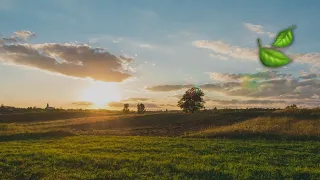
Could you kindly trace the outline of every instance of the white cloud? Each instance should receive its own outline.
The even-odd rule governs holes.
[[[221,41],[198,40],[193,42],[193,45],[198,48],[208,49],[213,51],[215,54],[210,53],[210,56],[221,57],[224,59],[229,58],[239,59],[246,60],[259,61],[258,48],[246,48],[232,45],[225,43]],[[314,66],[320,67],[320,53],[318,52],[314,52],[310,53],[288,53],[288,55],[294,62],[302,64],[310,64]]]
[[[256,25],[248,23],[244,23],[244,26],[251,31],[257,34],[266,35],[270,37],[271,38],[273,38],[277,35],[274,33],[268,32],[264,31],[264,30],[263,26],[259,25]]]
[[[248,74],[250,73],[243,74],[239,74],[223,73],[219,73],[215,72],[209,73],[210,78],[214,80],[218,81],[227,82],[225,81],[233,82],[237,82],[245,80],[243,79],[258,80],[266,80],[286,78],[288,79],[292,78],[292,75],[290,73],[289,75],[280,73],[276,71],[272,71],[268,70],[266,71],[262,71],[255,73]],[[305,79],[309,79],[310,77],[310,75],[315,75],[313,74],[307,74],[309,75],[305,77]]]
[[[222,57],[224,59],[231,57],[232,58],[242,59],[251,60],[258,60],[258,49],[247,48],[243,48],[225,43],[221,41],[213,41],[203,40],[193,41],[193,45],[199,48],[209,49],[215,52],[217,54],[211,54],[210,56]]]
[[[142,48],[152,49],[153,47],[149,44],[140,44],[139,46]]]
[[[228,56],[226,56],[219,54],[209,54],[210,57],[222,60],[228,60]]]
[[[29,31],[23,30],[15,32],[14,31],[14,36],[24,40],[25,41],[26,41],[31,37],[35,36],[35,33]]]
[[[311,52],[313,53],[300,53],[288,54],[288,56],[292,58],[294,61],[302,64],[306,63],[311,64],[314,66],[320,67],[320,53],[316,52]]]
[[[0,45],[5,44],[9,44],[21,42],[25,42],[26,41],[30,38],[36,35],[35,34],[35,33],[25,30],[20,30],[22,31],[18,31],[14,32],[12,36],[10,37],[8,37],[0,38]]]
[[[236,81],[242,76],[237,74],[232,74],[226,73],[228,74],[223,73],[219,73],[214,72],[210,73],[210,78],[214,80],[221,81]]]
[[[107,82],[121,82],[133,76],[128,73],[136,70],[128,66],[129,61],[130,63],[134,59],[122,56],[116,56],[110,53],[105,48],[92,48],[91,46],[84,44],[66,43],[62,44],[56,43],[30,44],[19,44],[18,41],[11,41],[8,44],[8,38],[2,38],[2,43],[0,47],[0,62],[7,64],[14,64],[38,69],[63,75],[72,77],[85,78],[89,77],[90,78]],[[34,34],[27,31],[19,31],[15,33],[15,37],[24,39],[28,38]]]
[[[312,104],[312,99],[317,98],[320,94],[320,82],[317,78],[315,74],[309,74],[295,78],[290,75],[292,74],[284,74],[273,71],[269,71],[265,72],[261,72],[250,74],[249,73],[243,74],[237,74],[211,73],[210,76],[219,81],[218,83],[204,84],[198,86],[205,91],[210,92],[214,92],[222,94],[225,96],[233,97],[252,98],[272,99],[285,100],[295,99],[298,100],[308,99]],[[147,88],[147,90],[152,91],[175,91],[187,89],[193,86],[191,85],[179,85],[159,85]]]

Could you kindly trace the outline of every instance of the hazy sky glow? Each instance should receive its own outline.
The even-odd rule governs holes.
[[[320,2],[315,0],[305,1],[261,1],[253,0],[233,1],[223,0],[219,1],[211,0],[198,1],[188,0],[183,1],[175,0],[154,1],[146,0],[102,0],[98,1],[72,0],[41,1],[35,0],[26,1],[0,0],[0,19],[2,23],[0,41],[0,103],[24,107],[33,106],[44,107],[48,101],[54,107],[75,108],[101,108],[118,109],[123,107],[123,103],[128,103],[135,109],[138,102],[146,103],[146,109],[177,109],[178,98],[189,88],[195,85],[204,90],[207,108],[220,107],[284,107],[292,102],[300,106],[313,107],[320,105],[320,36],[318,30],[320,26],[318,22]],[[272,69],[264,68],[258,59],[256,37],[261,38],[263,46],[271,43],[277,32],[292,25],[298,26],[294,31],[296,39],[292,47],[285,50],[294,61],[283,68]]]

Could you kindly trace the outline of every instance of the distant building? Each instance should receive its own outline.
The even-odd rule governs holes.
[[[55,108],[54,107],[50,107],[48,103],[47,104],[47,105],[45,109],[46,110],[54,110]]]

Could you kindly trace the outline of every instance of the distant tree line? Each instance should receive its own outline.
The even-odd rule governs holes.
[[[200,88],[194,87],[187,90],[182,97],[178,102],[177,106],[181,108],[183,112],[188,113],[193,113],[202,111],[203,112],[229,111],[231,112],[247,110],[252,111],[271,110],[269,111],[278,110],[282,108],[230,108],[218,109],[215,107],[212,109],[206,109],[204,105],[205,101],[203,100],[204,92]],[[70,112],[111,112],[111,110],[101,109],[68,109],[56,108],[50,109],[34,107],[21,108],[17,107],[10,106],[6,106],[2,104],[0,107],[0,114],[24,113],[35,112],[48,112],[46,111],[55,112],[67,111]],[[137,113],[141,114],[146,112],[146,106],[142,103],[137,103]],[[125,113],[134,112],[130,111],[128,102],[122,106],[123,107],[122,111]],[[301,109],[295,103],[286,107],[285,109]],[[150,112],[163,112],[162,110],[157,110],[155,111],[147,111]],[[165,112],[169,112],[166,108]],[[171,110],[171,112],[177,112],[172,110]]]
[[[298,108],[296,104],[292,104],[292,105],[286,107],[286,109],[297,109]]]
[[[142,103],[138,103],[137,106],[137,113],[141,113],[139,114],[146,112],[145,105]],[[126,103],[126,105],[125,103],[122,111],[125,113],[129,113],[130,112],[129,108],[129,104]]]
[[[56,108],[48,110],[47,110],[44,108],[40,108],[35,106],[31,107],[23,108],[11,106],[6,106],[2,104],[0,107],[0,114],[5,114],[22,113],[33,113],[50,112],[111,112],[110,110],[102,109],[80,109],[82,108],[74,109],[64,109],[60,107],[61,108]]]

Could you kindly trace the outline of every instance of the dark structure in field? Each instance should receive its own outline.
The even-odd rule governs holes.
[[[50,110],[54,110],[55,108],[54,107],[50,107],[48,102],[47,105],[45,109],[45,110],[49,111]]]

